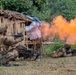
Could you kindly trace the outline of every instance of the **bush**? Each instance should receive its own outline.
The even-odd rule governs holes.
[[[44,53],[47,53],[55,51],[59,48],[63,46],[62,44],[53,44],[51,45],[44,45],[43,47]]]
[[[56,45],[52,45],[51,49],[51,53],[53,51],[55,51],[64,45],[60,44],[54,44]]]
[[[72,49],[76,48],[76,44],[75,44],[71,46],[71,50]]]

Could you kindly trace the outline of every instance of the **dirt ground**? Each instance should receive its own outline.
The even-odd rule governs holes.
[[[0,75],[76,75],[76,56],[72,57],[57,58],[53,58],[47,57],[43,56],[45,57],[42,57],[39,59],[35,61],[30,61],[24,60],[26,61],[21,61],[11,62],[14,63],[22,65],[21,66],[17,66],[5,67],[1,66],[0,69]]]

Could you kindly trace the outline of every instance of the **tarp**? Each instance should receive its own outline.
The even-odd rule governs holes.
[[[35,22],[41,23],[41,22],[38,18],[29,16],[30,15],[26,15],[24,16],[31,20]]]
[[[28,35],[31,40],[39,38],[41,38],[41,33],[39,29],[40,23],[36,21],[32,21],[32,23],[30,25],[25,27],[26,34]]]

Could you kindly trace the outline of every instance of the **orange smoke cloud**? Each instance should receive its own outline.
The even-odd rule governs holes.
[[[69,21],[71,22],[68,22],[65,18],[60,15],[56,17],[55,17],[51,23],[43,22],[41,26],[41,30],[43,39],[47,39],[51,40],[56,36],[58,36],[61,40],[65,40],[66,38],[66,43],[71,43],[72,44],[76,43],[76,18]]]

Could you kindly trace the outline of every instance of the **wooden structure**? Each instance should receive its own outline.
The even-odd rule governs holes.
[[[29,48],[33,48],[34,50],[37,50],[42,47],[41,46],[37,47],[38,44],[40,44],[41,45],[41,42],[40,39],[32,40],[29,39],[29,37],[25,34],[25,26],[28,25],[28,23],[30,23],[32,21],[25,17],[25,15],[21,14],[22,13],[14,12],[14,11],[9,11],[9,10],[0,10],[0,27],[4,27],[7,26],[8,27],[8,30],[7,30],[7,36],[13,36],[14,34],[21,33],[23,34],[24,40],[18,44],[21,44],[26,46],[28,50]],[[37,48],[38,48],[38,49]]]
[[[43,49],[42,46],[42,39],[29,40],[29,38],[26,34],[25,38],[26,36],[25,44],[28,50],[29,48],[34,50],[35,51],[39,51],[41,53]]]
[[[26,34],[26,29],[25,32],[25,45],[27,48],[28,50],[29,48],[35,50],[33,51],[37,51],[42,52],[42,39],[38,39],[30,40],[28,36]],[[26,26],[29,26],[31,22],[29,20],[27,23],[26,21]]]

